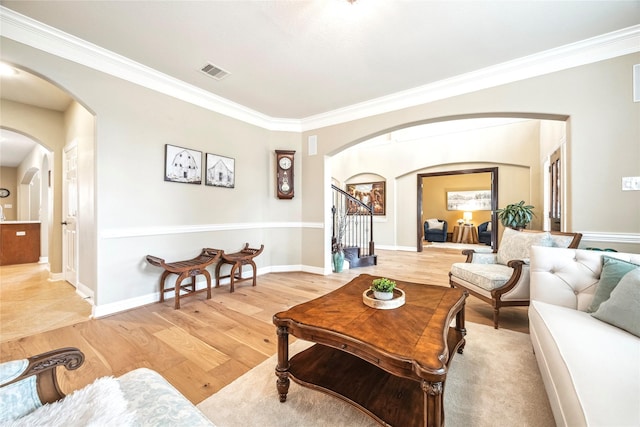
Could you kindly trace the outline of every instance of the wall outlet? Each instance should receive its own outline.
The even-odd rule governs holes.
[[[622,190],[625,191],[640,191],[640,177],[623,177],[622,180]]]

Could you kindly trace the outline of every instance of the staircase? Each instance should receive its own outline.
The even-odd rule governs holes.
[[[373,215],[372,208],[332,184],[333,196],[333,203],[332,212],[333,216],[332,231],[332,250],[340,245],[349,263],[349,268],[377,265],[377,256],[374,252],[373,229]]]

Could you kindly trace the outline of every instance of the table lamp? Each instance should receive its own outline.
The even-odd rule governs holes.
[[[464,212],[463,217],[464,220],[466,225],[471,225],[472,216],[472,212],[466,211],[468,212]]]

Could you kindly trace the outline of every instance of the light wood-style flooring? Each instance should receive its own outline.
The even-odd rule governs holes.
[[[204,292],[181,299],[181,310],[173,310],[173,299],[98,319],[88,319],[90,308],[66,282],[48,282],[46,271],[36,264],[0,267],[0,361],[23,358],[60,347],[77,347],[85,353],[85,364],[76,371],[59,370],[60,387],[67,393],[91,383],[98,377],[112,375],[116,377],[139,367],[148,367],[160,373],[192,402],[197,404],[254,367],[275,353],[277,340],[272,320],[273,314],[336,289],[363,272],[407,281],[448,286],[448,274],[451,264],[465,259],[458,250],[429,249],[421,253],[378,250],[378,266],[355,269],[324,276],[300,272],[266,274],[258,277],[257,286],[252,288],[250,281],[237,283],[235,292],[230,294],[227,285],[214,289],[212,299],[206,301]],[[528,333],[527,307],[514,307],[501,310],[501,328]],[[492,326],[492,307],[470,296],[466,306],[466,320]]]

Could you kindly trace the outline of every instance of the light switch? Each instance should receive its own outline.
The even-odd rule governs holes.
[[[6,209],[10,209],[12,208],[12,204],[5,204],[4,207]]]
[[[640,177],[623,177],[622,180],[622,190],[625,191],[640,191]]]

